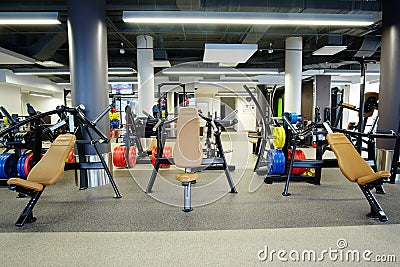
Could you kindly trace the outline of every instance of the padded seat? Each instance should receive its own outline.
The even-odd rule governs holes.
[[[352,182],[356,182],[360,185],[365,185],[369,183],[373,182],[383,177],[390,177],[390,172],[386,171],[380,171],[375,173],[371,167],[359,154],[347,137],[342,133],[331,133],[326,136],[331,149],[335,154],[338,161],[339,166],[343,174],[346,178]]]
[[[198,173],[180,173],[176,175],[176,180],[177,180],[182,183],[187,182],[192,182],[198,180],[199,176]]]
[[[23,226],[25,222],[33,222],[35,219],[32,214],[32,210],[46,186],[56,183],[63,173],[65,165],[65,161],[74,145],[76,139],[75,135],[69,134],[58,135],[48,150],[41,159],[31,170],[28,175],[26,180],[19,178],[11,178],[7,181],[10,190],[20,192],[32,196],[30,201],[22,213],[15,226]]]
[[[191,204],[191,183],[198,179],[198,174],[196,173],[187,172],[188,169],[200,167],[202,162],[202,152],[200,144],[200,119],[196,109],[191,107],[181,107],[179,111],[177,123],[177,137],[173,152],[174,163],[178,167],[185,168],[185,173],[176,174],[176,180],[180,181],[184,187],[184,206],[183,211],[188,212],[192,211]]]
[[[371,212],[366,216],[377,218],[382,221],[387,221],[388,219],[371,191],[375,187],[382,185],[382,178],[390,177],[390,172],[386,171],[381,171],[375,172],[367,162],[362,158],[348,138],[342,133],[329,133],[326,137],[331,149],[335,153],[340,170],[347,179],[352,182],[357,183],[365,196],[371,207]]]

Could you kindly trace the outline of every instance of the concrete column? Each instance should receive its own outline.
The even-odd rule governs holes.
[[[286,39],[285,67],[285,83],[284,106],[284,112],[295,112],[299,114],[301,113],[301,88],[302,60],[302,37],[290,37]]]
[[[398,11],[400,8],[400,2],[395,0],[387,0],[382,2],[383,6],[382,31],[381,64],[380,78],[379,113],[378,129],[385,130],[392,129],[397,131],[400,118],[400,77],[399,73],[400,65],[400,18]],[[377,139],[377,147],[382,149],[393,150],[395,142],[394,140],[384,139]]]
[[[89,120],[94,119],[108,104],[108,70],[107,47],[107,30],[105,20],[106,0],[68,0],[68,26],[69,54],[72,103],[73,107],[82,103],[85,107],[85,113]],[[100,130],[107,136],[109,132],[109,121],[107,115],[97,125]],[[110,152],[110,144],[103,144],[98,146],[101,153]],[[91,146],[87,146],[86,155],[94,155],[95,151]]]
[[[146,116],[143,114],[143,110],[151,114],[152,114],[152,109],[154,102],[154,69],[151,63],[153,60],[153,38],[150,36],[141,35],[137,37],[137,58],[138,96],[139,112],[139,116]]]
[[[324,109],[327,107],[331,107],[331,93],[330,89],[331,83],[331,76],[327,75],[316,75],[315,78],[315,84],[316,106],[320,107],[321,121],[324,121]]]

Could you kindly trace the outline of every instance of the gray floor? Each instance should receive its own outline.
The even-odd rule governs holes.
[[[239,193],[231,195],[224,173],[220,171],[203,171],[193,190],[193,211],[189,213],[182,212],[183,188],[174,181],[174,176],[179,170],[173,167],[161,170],[151,194],[145,194],[143,190],[150,176],[151,170],[149,166],[138,165],[130,171],[126,169],[114,169],[114,176],[123,198],[117,200],[110,185],[81,191],[76,187],[73,172],[67,172],[57,184],[46,189],[34,210],[37,221],[20,228],[13,226],[28,199],[16,199],[16,193],[0,188],[0,198],[2,209],[0,220],[0,262],[2,266],[35,266],[44,260],[45,266],[97,266],[114,266],[118,263],[130,266],[251,266],[259,264],[270,264],[270,260],[260,261],[256,254],[266,246],[276,250],[311,249],[320,250],[337,247],[336,243],[339,238],[346,239],[351,249],[375,250],[375,254],[398,255],[400,212],[399,186],[389,184],[384,187],[388,194],[376,196],[389,218],[389,222],[383,223],[365,216],[369,210],[369,206],[359,188],[345,179],[338,169],[324,169],[320,187],[302,182],[290,184],[291,197],[282,197],[283,183],[263,184],[262,177],[254,177],[251,170],[256,156],[251,155],[245,168],[239,168],[241,159],[232,155],[230,159],[238,168],[232,175]],[[23,259],[11,256],[16,249],[27,254]],[[342,263],[329,260],[324,265]],[[50,249],[51,259],[43,255]],[[280,261],[274,261],[276,265],[284,264]]]

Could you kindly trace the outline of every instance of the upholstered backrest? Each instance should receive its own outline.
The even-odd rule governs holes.
[[[369,175],[373,174],[374,172],[367,162],[362,158],[353,145],[343,133],[330,133],[332,134],[327,134],[326,138],[332,150],[335,154],[337,158],[339,166],[344,176],[348,179],[353,182],[357,182],[358,178]]]
[[[191,107],[182,107],[179,111],[177,123],[177,136],[176,143],[174,147],[173,154],[174,162],[176,166],[184,168],[191,168],[200,167],[202,160],[202,151],[200,145],[200,119],[196,109]]]
[[[64,134],[58,136],[51,145],[48,150],[41,159],[31,170],[28,175],[27,180],[45,185],[50,185],[55,183],[59,179],[62,174],[64,170],[65,165],[65,161],[69,153],[73,147],[76,139],[75,135],[69,134]]]

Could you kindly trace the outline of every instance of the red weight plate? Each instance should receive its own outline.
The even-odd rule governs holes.
[[[130,167],[134,167],[136,164],[136,148],[137,147],[133,146],[131,148],[130,146],[129,157],[129,163]]]

